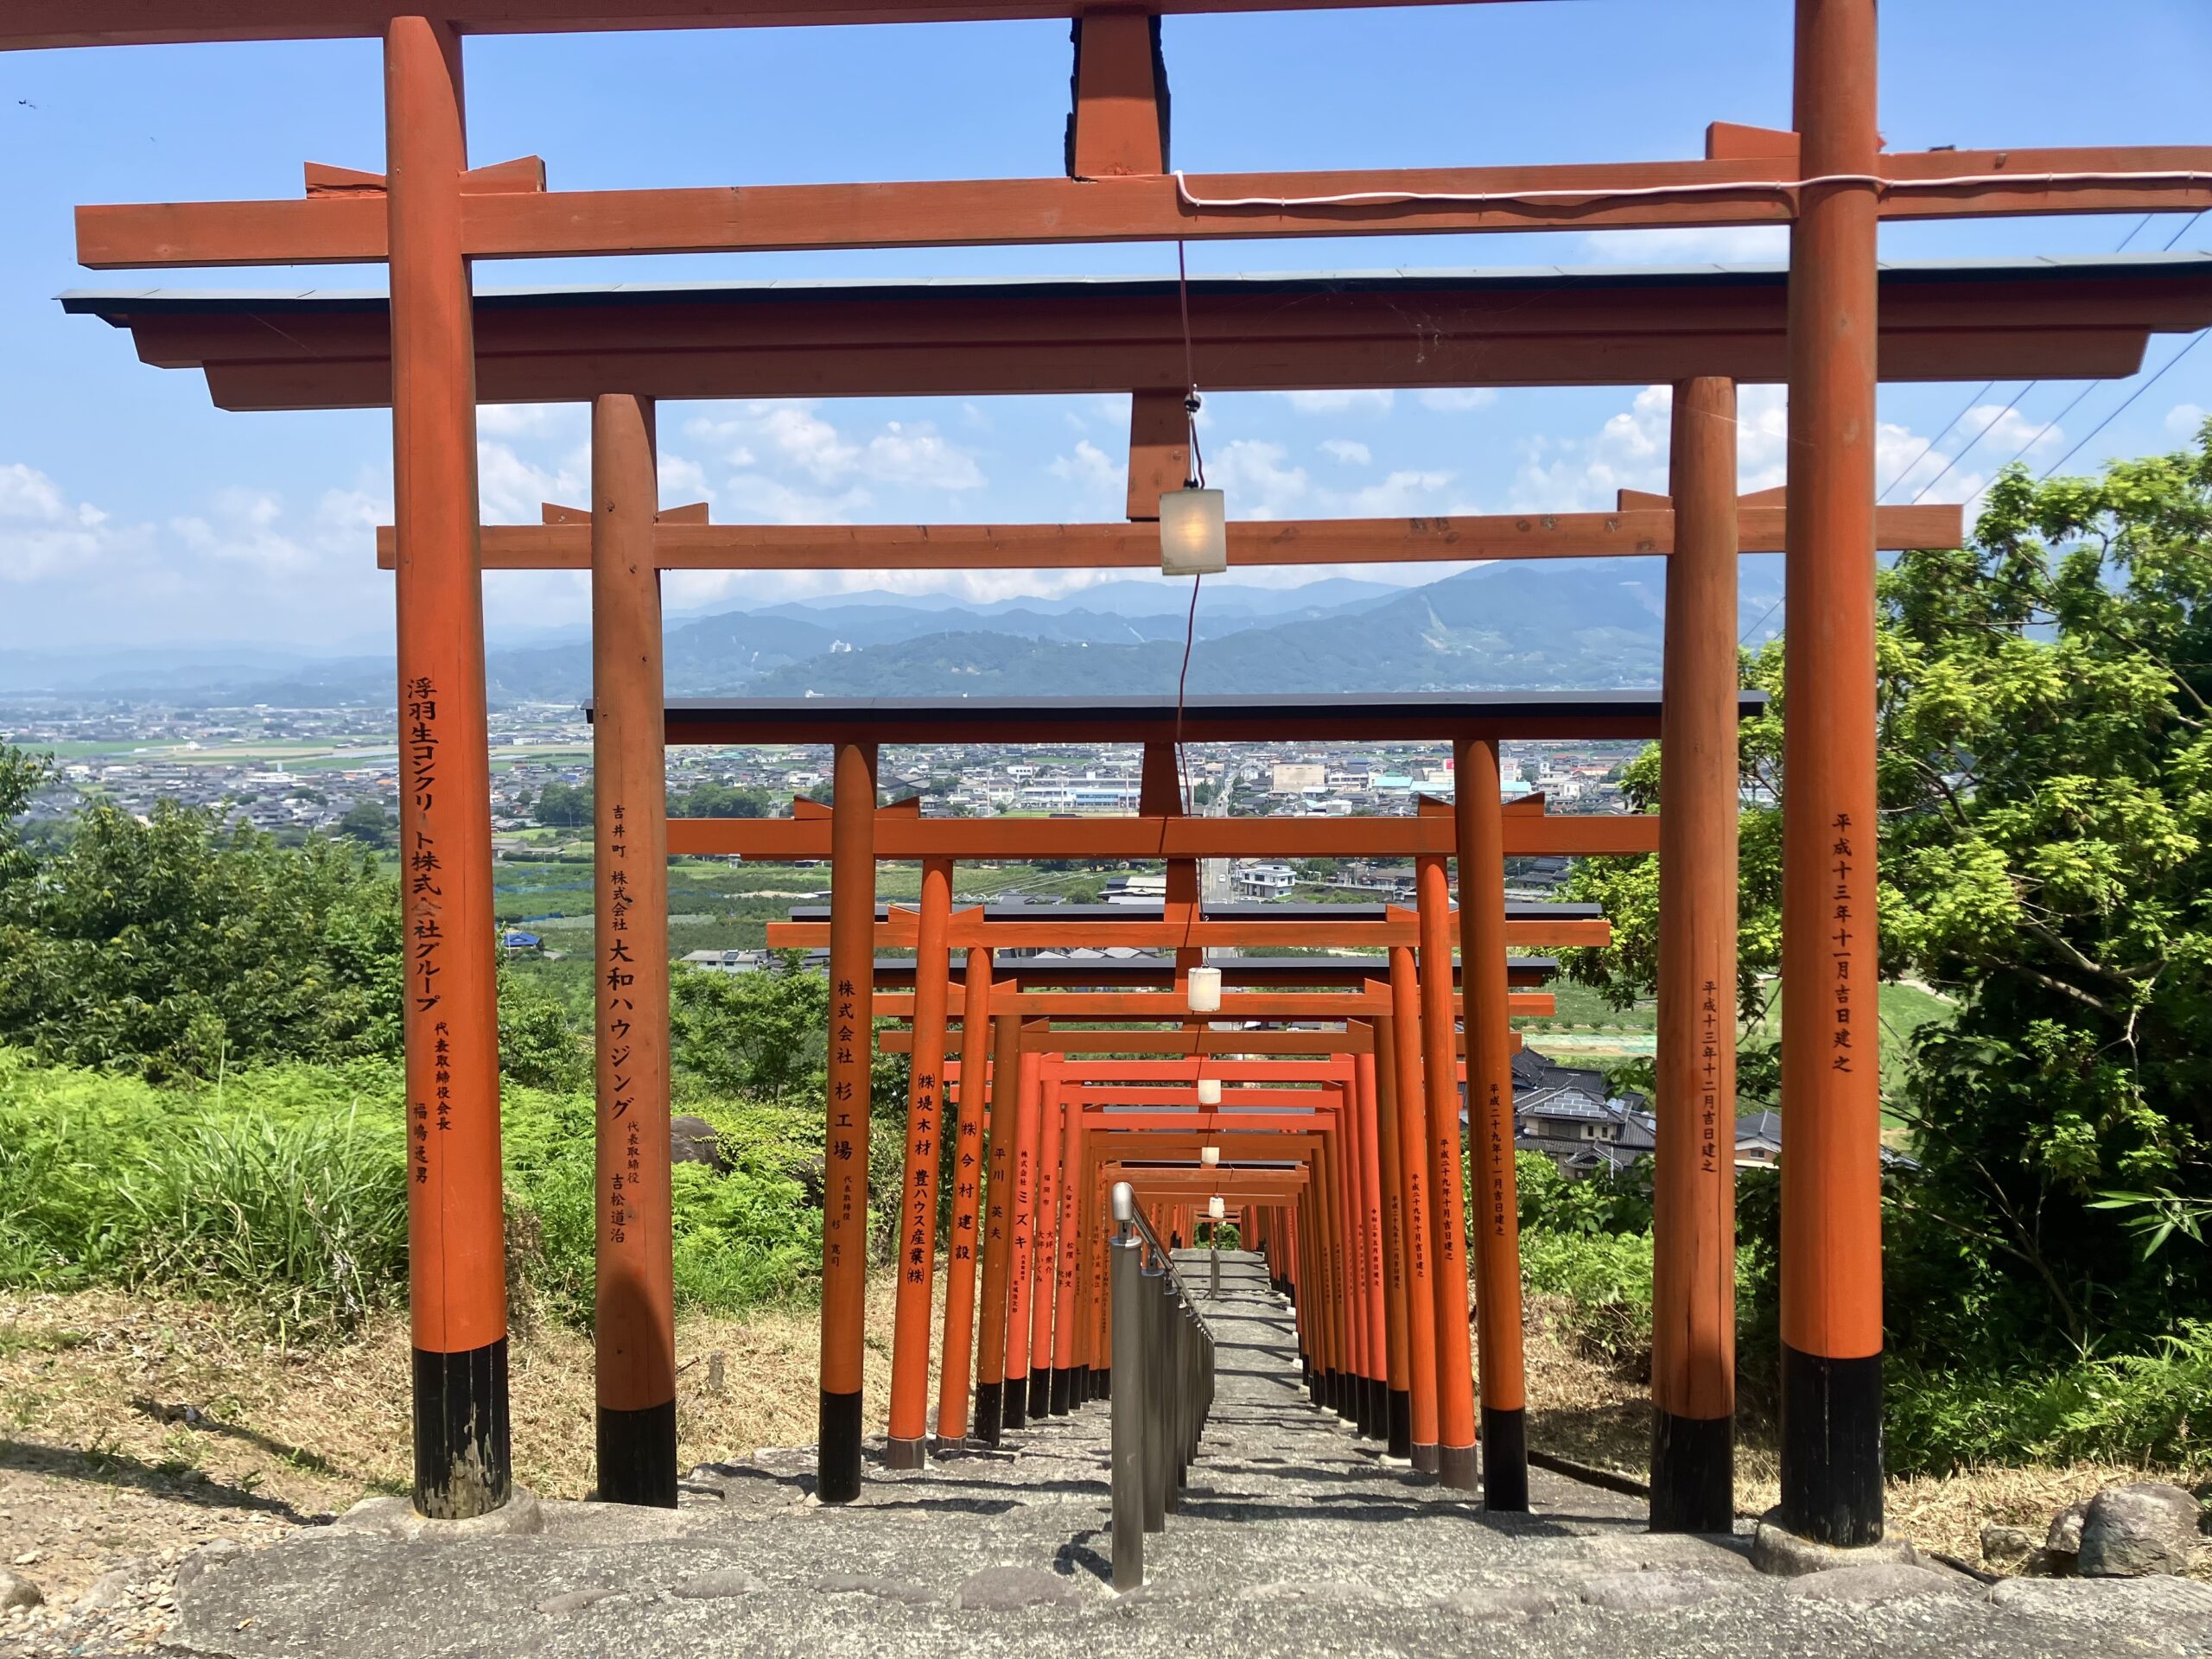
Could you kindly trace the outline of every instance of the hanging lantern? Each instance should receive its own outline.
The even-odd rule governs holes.
[[[1189,970],[1187,995],[1189,1011],[1194,1014],[1218,1013],[1221,1007],[1222,973],[1217,967],[1197,966]]]
[[[1223,491],[1193,486],[1165,493],[1159,498],[1162,575],[1172,576],[1192,575],[1224,572],[1227,568],[1225,501]]]
[[[1207,1168],[1213,1168],[1218,1166],[1220,1156],[1220,1147],[1209,1146],[1201,1148],[1200,1156],[1202,1166]]]
[[[1197,1096],[1199,1105],[1206,1107],[1217,1107],[1221,1103],[1223,1094],[1221,1081],[1217,1078],[1201,1078],[1197,1081]]]
[[[1209,1198],[1208,1213],[1209,1219],[1215,1224],[1224,1223],[1226,1218],[1225,1199],[1221,1195],[1214,1195]]]

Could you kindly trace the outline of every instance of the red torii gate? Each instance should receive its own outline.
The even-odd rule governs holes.
[[[1715,125],[1703,162],[1219,176],[1170,175],[1145,19],[1040,0],[912,0],[812,12],[775,0],[669,10],[592,0],[469,4],[440,20],[380,0],[20,0],[0,22],[0,47],[364,35],[384,40],[389,168],[381,193],[357,176],[301,202],[82,209],[79,257],[111,267],[388,260],[391,269],[398,589],[409,940],[408,1095],[415,1128],[410,1221],[416,1381],[416,1502],[428,1514],[474,1515],[505,1501],[508,1465],[478,537],[469,259],[564,254],[1744,224],[1791,226],[1788,802],[1785,810],[1784,1084],[1793,1145],[1783,1167],[1783,1520],[1831,1543],[1868,1542],[1881,1533],[1878,1077],[1847,1020],[1874,983],[1872,620],[1877,229],[1883,217],[2196,210],[2212,204],[2212,151],[2202,148],[1883,153],[1875,120],[1875,0],[1797,0],[1795,133]],[[1083,46],[1069,179],[556,194],[529,188],[529,170],[468,168],[461,88],[461,36],[470,30],[929,20],[1075,15]],[[1693,1417],[1662,1403],[1654,1517],[1675,1526],[1711,1498],[1726,1417]],[[1665,1068],[1707,1101],[1726,1098],[1726,1074],[1673,1070],[1696,1052],[1694,1004],[1729,982],[1701,931],[1670,999]],[[635,467],[595,517],[634,538],[653,517]],[[1678,417],[1675,499],[1718,451]],[[657,1439],[658,1418],[601,1405],[601,1443]],[[843,1444],[847,1408],[843,1374],[824,1379],[824,1446]],[[871,753],[842,747],[839,788],[873,786]],[[1726,1251],[1685,1265],[1716,1308]],[[858,1462],[824,1463],[824,1497],[851,1497]],[[849,870],[873,826],[841,814],[838,839]],[[1730,533],[1708,516],[1692,557],[1717,560]],[[1705,753],[1690,789],[1719,804],[1718,758]],[[1159,11],[1245,9],[1253,0],[1160,0]],[[866,950],[866,917],[836,928],[848,963]],[[1683,1188],[1709,1209],[1726,1177]],[[1717,1351],[1690,1342],[1694,1363],[1710,1370]],[[630,398],[633,456],[645,416]]]

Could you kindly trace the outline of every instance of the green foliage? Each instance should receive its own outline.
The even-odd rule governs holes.
[[[2158,1217],[2197,1217],[2212,1192],[2212,424],[2187,452],[2115,464],[2101,478],[2035,481],[2014,469],[1993,486],[1968,549],[1907,552],[1881,577],[1878,639],[1881,932],[1885,976],[1911,976],[1950,1001],[1950,1016],[1885,1034],[1885,1109],[1910,1127],[1918,1170],[1887,1183],[1890,1344],[1905,1368],[1990,1376],[2024,1364],[2063,1370],[2086,1353],[2152,1354],[2183,1319],[2212,1311],[2212,1254]],[[1779,950],[1780,814],[1748,808],[1742,817],[1740,1103],[1770,1100],[1777,1061],[1767,1019]],[[1649,860],[1590,861],[1577,874],[1573,896],[1605,903],[1617,934],[1610,950],[1573,953],[1570,969],[1623,1003],[1650,989],[1656,945],[1656,872]],[[1782,799],[1783,651],[1779,642],[1745,659],[1744,678],[1775,699],[1741,734],[1742,772],[1764,798]],[[1625,779],[1637,800],[1655,804],[1663,791],[1656,750],[1638,758]]]
[[[1649,1233],[1567,1233],[1540,1229],[1522,1233],[1521,1245],[1524,1290],[1532,1297],[1558,1299],[1553,1318],[1560,1334],[1586,1356],[1632,1370],[1648,1370],[1651,1346],[1653,1243]]]
[[[670,817],[692,818],[758,818],[776,816],[779,802],[765,789],[740,787],[716,781],[707,781],[687,791],[671,791],[667,797],[667,810]]]
[[[671,1039],[676,1064],[692,1079],[712,1093],[751,1095],[779,1101],[804,1093],[819,1096],[826,1075],[828,982],[825,975],[799,971],[799,953],[785,953],[773,971],[740,974],[678,969],[671,983]]]
[[[540,793],[534,811],[540,824],[562,827],[588,827],[594,823],[594,791],[591,781],[571,785],[556,779],[547,783]]]
[[[2141,1464],[2195,1471],[2212,1468],[2212,1322],[2190,1319],[2148,1352],[1993,1376],[1912,1367],[1894,1368],[1889,1380],[1888,1457],[1893,1472],[1939,1474],[1974,1464],[2089,1459],[2114,1464]]]
[[[8,881],[0,915],[0,1040],[27,1046],[48,1059],[138,1069],[151,1077],[207,1077],[243,1061],[288,1058],[333,1060],[397,1052],[400,1012],[397,891],[376,873],[365,851],[321,840],[295,852],[245,829],[224,833],[207,812],[161,803],[145,823],[106,805],[86,810],[66,848]]]
[[[1653,1166],[1649,1158],[1640,1158],[1630,1168],[1617,1174],[1599,1173],[1578,1179],[1564,1176],[1552,1159],[1542,1154],[1523,1151],[1515,1156],[1520,1229],[1523,1231],[1586,1236],[1649,1233],[1653,1213]],[[1472,1194],[1469,1194],[1469,1213],[1473,1213]]]
[[[380,801],[372,798],[364,798],[354,804],[340,818],[339,833],[343,836],[360,842],[370,847],[391,846],[395,837],[396,822]]]

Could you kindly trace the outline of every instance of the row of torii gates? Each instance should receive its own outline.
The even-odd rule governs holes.
[[[1663,736],[1654,1522],[1726,1525],[1733,1397],[1731,1160],[1715,1147],[1733,1110],[1736,555],[1782,550],[1788,575],[1783,1161],[1783,1517],[1805,1535],[1846,1544],[1879,1537],[1882,1523],[1873,618],[1877,547],[1956,545],[1955,509],[1876,510],[1879,380],[2123,376],[2136,372],[2149,334],[2212,320],[2204,261],[2177,258],[1882,268],[1884,219],[2032,213],[2192,212],[2212,205],[2212,148],[1887,151],[1876,129],[1876,0],[1797,0],[1794,131],[1714,124],[1701,159],[1539,166],[1232,175],[1171,172],[1158,14],[1304,8],[1358,0],[12,0],[0,47],[376,37],[386,71],[386,172],[309,165],[302,200],[79,210],[79,257],[99,269],[385,263],[384,296],[147,293],[71,296],[68,303],[130,327],[149,363],[201,368],[223,407],[394,409],[417,1503],[427,1515],[466,1516],[499,1506],[510,1490],[481,570],[587,567],[592,572],[599,915],[601,1448],[608,1496],[664,1497],[673,1476],[673,1335],[668,1278],[664,858],[670,852],[818,856],[833,872],[821,1492],[849,1499],[859,1490],[870,1034],[894,1012],[914,1052],[909,1180],[929,1177],[931,1135],[950,1133],[982,1163],[976,1192],[955,1192],[995,1224],[993,1167],[1031,1154],[1065,1202],[1030,1201],[1029,1267],[951,1259],[954,1301],[979,1328],[983,1426],[1096,1364],[1096,1183],[1115,1167],[1185,1162],[1194,1134],[1295,1168],[1237,1192],[1279,1270],[1299,1276],[1308,1356],[1328,1392],[1381,1380],[1403,1395],[1409,1446],[1433,1422],[1440,1476],[1472,1473],[1478,1364],[1490,1503],[1520,1503],[1504,856],[1527,846],[1590,853],[1646,850],[1651,823],[1524,817],[1499,810],[1496,745],[1511,735]],[[1646,554],[1666,561],[1664,696],[1021,710],[888,706],[663,706],[658,575],[664,569],[1067,569],[1151,565],[1162,492],[1184,482],[1190,380],[1209,388],[1675,385],[1671,495],[1624,497],[1617,512],[1449,519],[1243,524],[1230,529],[1233,566]],[[471,33],[1071,18],[1077,44],[1065,177],[556,193],[536,159],[473,168],[466,150],[461,42]],[[702,509],[658,512],[652,404],[656,398],[1122,391],[1133,393],[1128,525],[786,526],[711,525]],[[1389,274],[1192,283],[1185,326],[1173,283],[692,284],[482,295],[470,287],[480,258],[1741,225],[1787,226],[1788,270]],[[880,745],[927,740],[1183,742],[1263,731],[1321,741],[1383,732],[1449,739],[1459,757],[1451,814],[1350,821],[1190,819],[1169,810],[1170,762],[1134,819],[942,823],[874,803]],[[1289,926],[1207,916],[1197,904],[1192,861],[1230,855],[1410,857],[1422,871],[1412,913],[1344,923],[1387,958],[1332,989],[1256,990],[1222,997],[1230,1027],[1256,1017],[1302,1027],[1261,1037],[1192,1014],[1190,972],[1205,948],[1295,935]],[[1039,856],[1165,859],[1175,884],[1159,921],[1134,925],[1176,959],[1167,990],[1059,992],[1000,966],[995,925],[950,906],[955,860]],[[836,804],[772,824],[665,823],[663,741],[766,741],[800,729],[835,746]],[[594,488],[534,527],[480,526],[475,417],[480,401],[590,401]],[[1787,492],[1738,500],[1734,386],[1787,382]],[[911,1460],[931,1341],[905,1281],[890,1433]],[[1471,1358],[1464,1316],[1456,1046],[1465,1047],[1478,1328]],[[877,919],[873,875],[880,859],[919,860],[924,901]],[[912,940],[912,995],[877,991],[877,944]],[[971,1374],[957,1327],[940,1430],[976,1426],[957,1397]],[[1154,1203],[1179,1204],[1226,1177],[1147,1175]],[[1196,1103],[1201,1081],[1253,1096],[1254,1116]],[[1458,1033],[1447,966],[1456,931],[1464,990]],[[1456,860],[1461,904],[1448,914],[1445,862]],[[1102,921],[1075,931],[1087,943],[1117,936]]]

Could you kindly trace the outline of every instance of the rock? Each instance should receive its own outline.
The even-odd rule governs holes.
[[[77,1599],[75,1608],[79,1611],[113,1608],[125,1605],[133,1599],[132,1586],[140,1569],[136,1562],[110,1570],[94,1580]]]
[[[1772,1512],[1759,1522],[1754,1535],[1751,1559],[1754,1567],[1762,1573],[1792,1577],[1845,1567],[1873,1565],[1919,1566],[1922,1559],[1910,1540],[1887,1540],[1868,1546],[1847,1548],[1816,1542],[1789,1532]]]
[[[211,1541],[191,1552],[177,1566],[175,1582],[179,1590],[188,1589],[207,1572],[237,1558],[245,1553],[243,1545],[232,1539],[219,1538]]]
[[[513,1488],[508,1503],[498,1510],[462,1520],[430,1519],[416,1513],[409,1497],[385,1497],[363,1499],[332,1522],[332,1531],[376,1535],[410,1541],[419,1538],[430,1540],[537,1535],[544,1530],[543,1514],[536,1496],[519,1487]]]
[[[620,1592],[615,1591],[601,1589],[573,1591],[556,1595],[537,1604],[537,1611],[551,1616],[563,1616],[582,1611]]]
[[[2212,1586],[2185,1579],[2156,1576],[2136,1580],[2107,1579],[2047,1580],[2007,1579],[1989,1588],[1986,1599],[1995,1606],[2011,1609],[2032,1618],[2132,1618],[2151,1622],[2188,1621],[2202,1628],[2212,1628]]]
[[[1497,1621],[1540,1618],[1569,1604],[1571,1598],[1567,1592],[1534,1586],[1511,1585],[1460,1592],[1445,1598],[1440,1605],[1447,1611],[1471,1621]]]
[[[671,1595],[689,1599],[712,1599],[747,1595],[758,1592],[765,1587],[760,1580],[741,1569],[727,1568],[703,1573],[675,1586],[671,1591]]]
[[[720,1151],[718,1131],[707,1121],[695,1116],[678,1116],[670,1121],[670,1147],[673,1164],[692,1163],[706,1166],[722,1174],[732,1166]]]
[[[816,1592],[826,1594],[868,1594],[882,1599],[909,1605],[922,1605],[939,1599],[936,1592],[908,1582],[871,1574],[854,1573],[837,1573],[826,1575],[814,1582]]]
[[[955,1594],[955,1605],[963,1610],[1007,1611],[1035,1606],[1068,1605],[1085,1599],[1082,1589],[1071,1580],[1043,1569],[1023,1567],[999,1567],[981,1570],[963,1580]]]
[[[2186,1490],[2166,1483],[2146,1482],[2107,1486],[2091,1498],[2081,1528],[2077,1571],[2084,1577],[2106,1578],[2185,1573],[2198,1536],[2200,1505]]]
[[[2083,1524],[2092,1500],[2082,1499],[2058,1512],[2047,1532],[2044,1548],[2046,1562],[2050,1573],[2055,1576],[2069,1576],[2076,1571]]]
[[[1928,1596],[1964,1597],[1976,1594],[1979,1587],[1961,1575],[1926,1567],[1885,1562],[1830,1568],[1796,1578],[1786,1588],[1785,1594],[1801,1599],[1850,1603],[1873,1603]]]
[[[2024,1529],[1995,1524],[1983,1526],[1980,1535],[1980,1548],[1983,1560],[1995,1568],[2017,1570],[2025,1567],[2037,1551],[2032,1535]]]
[[[36,1607],[44,1602],[44,1593],[35,1582],[10,1570],[0,1569],[0,1611]]]
[[[1656,1612],[1702,1604],[1720,1596],[1744,1592],[1748,1586],[1741,1581],[1700,1573],[1654,1570],[1605,1574],[1586,1581],[1580,1587],[1580,1599],[1584,1604],[1606,1611],[1627,1613]]]

